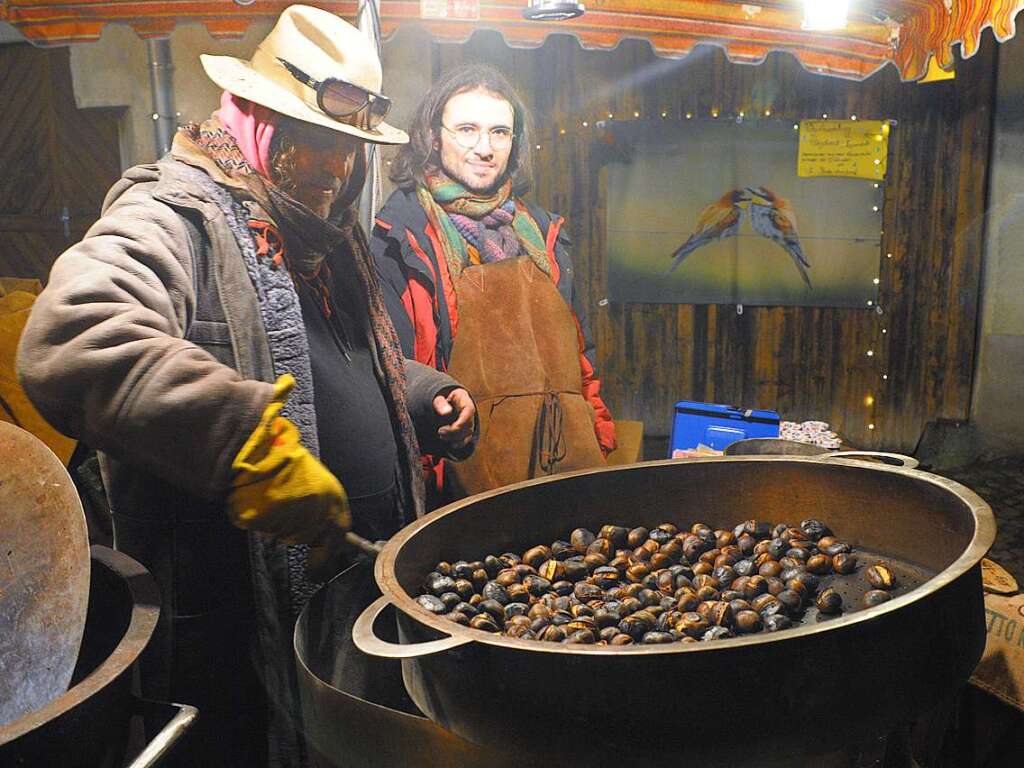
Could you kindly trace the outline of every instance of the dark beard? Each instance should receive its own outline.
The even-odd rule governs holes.
[[[495,193],[506,181],[508,177],[508,173],[507,169],[498,177],[494,183],[484,188],[476,187],[460,175],[456,174],[442,162],[441,169],[449,178],[459,183],[467,190],[482,197],[487,197]]]

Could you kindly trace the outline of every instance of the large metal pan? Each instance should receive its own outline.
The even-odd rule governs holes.
[[[436,723],[471,742],[493,746],[543,744],[545,756],[555,759],[624,755],[656,765],[681,757],[717,764],[725,751],[733,764],[780,764],[880,735],[930,709],[964,683],[982,654],[985,632],[979,562],[993,541],[996,527],[990,510],[978,496],[958,484],[918,471],[851,461],[788,457],[739,457],[653,462],[619,468],[588,470],[519,484],[452,504],[417,521],[392,538],[376,561],[375,577],[384,594],[356,621],[352,638],[361,651],[402,660],[405,685],[414,703]],[[413,600],[426,573],[440,560],[471,559],[565,536],[569,528],[614,522],[630,526],[670,520],[722,527],[750,518],[795,522],[807,517],[822,518],[862,552],[884,553],[933,575],[924,584],[882,606],[784,632],[708,643],[610,648],[552,644],[502,637],[463,627],[425,613]],[[373,633],[373,621],[388,604],[395,605],[401,645],[380,641]]]
[[[830,460],[834,458],[856,458],[867,461],[874,461],[915,470],[919,465],[917,459],[902,454],[876,451],[863,451],[849,450],[837,451],[813,444],[779,438],[747,438],[728,444],[723,451],[725,456],[761,456],[770,455],[793,456],[816,456],[824,460]]]
[[[196,716],[195,707],[139,700],[131,693],[132,665],[148,643],[159,615],[159,594],[150,574],[134,559],[102,546],[91,547],[92,570],[84,635],[70,689],[37,709],[0,728],[0,764],[6,768],[56,766],[63,768],[121,768],[125,763],[131,717],[139,713],[165,724],[159,732],[130,763],[129,768],[147,768],[156,764],[189,727]]]
[[[0,726],[37,709],[66,691],[76,664],[86,619],[90,569],[86,521],[76,488],[61,462],[44,443],[29,432],[11,424],[0,421],[0,550],[3,554],[0,581]]]
[[[369,656],[353,648],[351,636],[352,626],[359,614],[381,594],[374,581],[372,564],[361,561],[339,574],[315,593],[303,610],[295,626],[294,643],[306,745],[315,768],[398,768],[409,765],[418,768],[511,768],[522,764],[515,758],[466,742],[424,717],[410,701],[403,685],[400,661]]]

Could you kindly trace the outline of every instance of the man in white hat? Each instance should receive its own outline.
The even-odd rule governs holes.
[[[291,766],[305,763],[292,650],[292,630],[297,614],[329,568],[346,529],[374,539],[386,538],[424,511],[420,449],[462,458],[472,450],[476,417],[472,398],[449,376],[404,358],[383,302],[365,239],[351,207],[365,180],[364,143],[403,144],[408,136],[384,121],[390,102],[381,92],[381,66],[375,51],[358,30],[328,12],[304,6],[288,7],[250,61],[203,55],[205,71],[224,91],[219,109],[206,123],[184,127],[159,163],[130,168],[108,194],[101,219],[57,261],[22,336],[18,370],[27,393],[50,423],[99,450],[118,546],[154,572],[163,596],[160,624],[143,662],[143,691],[149,696],[199,705],[201,715],[186,751],[176,750],[176,765]]]

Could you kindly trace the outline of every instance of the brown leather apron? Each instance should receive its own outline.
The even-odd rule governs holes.
[[[565,471],[603,465],[604,460],[594,431],[594,411],[582,395],[577,331],[571,312],[552,281],[528,259],[521,258],[466,268],[455,283],[458,305],[458,326],[447,371],[474,396],[480,420],[480,435],[476,449],[467,461],[448,464],[449,482],[456,497],[473,494],[523,480]]]

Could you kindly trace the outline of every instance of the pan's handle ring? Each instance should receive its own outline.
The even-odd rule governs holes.
[[[851,458],[855,459],[860,457],[892,460],[885,462],[894,464],[909,469],[916,469],[919,465],[919,461],[912,457],[897,453],[868,451],[840,451],[838,452],[832,452],[816,457],[822,460],[829,460],[835,458]]]
[[[379,657],[397,659],[412,658],[449,650],[471,642],[471,638],[450,636],[436,640],[412,644],[397,644],[382,640],[375,633],[373,627],[378,616],[391,602],[387,595],[377,599],[362,612],[353,626],[352,639],[357,648],[368,655]]]

